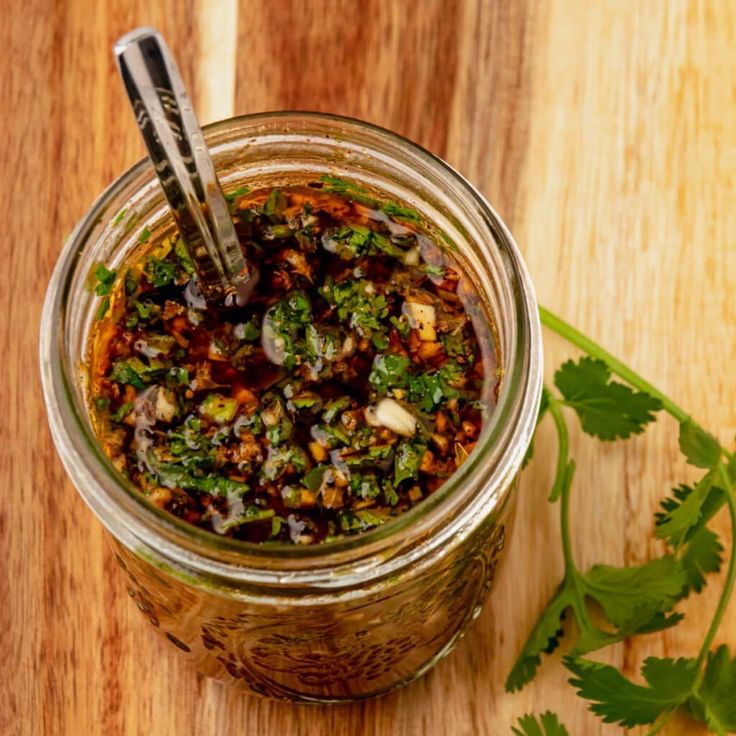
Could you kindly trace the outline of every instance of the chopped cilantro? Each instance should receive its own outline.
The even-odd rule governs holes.
[[[341,195],[360,203],[369,206],[375,206],[376,202],[370,195],[369,190],[362,186],[340,177],[325,174],[320,177],[320,182],[325,184],[324,190],[328,192]]]
[[[349,436],[339,423],[334,425],[315,425],[312,429],[312,435],[328,447],[332,448],[349,446],[351,444]]]
[[[111,421],[115,423],[119,423],[123,421],[128,414],[133,410],[134,406],[132,402],[125,402],[112,414],[110,416]]]
[[[397,486],[404,480],[417,478],[422,459],[426,450],[426,445],[422,440],[414,439],[400,444],[396,453],[394,460],[394,485]]]
[[[246,341],[247,342],[253,342],[259,339],[261,334],[260,328],[253,319],[244,323],[240,323],[235,326],[233,333],[237,339]]]
[[[109,309],[110,305],[110,296],[105,296],[101,301],[95,316],[98,321],[103,319],[107,313]]]
[[[187,274],[191,276],[196,273],[196,268],[194,262],[191,257],[184,244],[183,240],[180,236],[176,241],[174,248],[174,252],[180,264]]]
[[[279,345],[283,355],[283,365],[287,368],[293,368],[305,351],[303,343],[297,339],[299,330],[312,323],[312,313],[311,302],[304,292],[294,291],[269,310],[264,326],[267,336],[275,345]]]
[[[380,395],[387,395],[391,389],[406,387],[409,381],[409,371],[410,361],[408,357],[393,353],[384,353],[376,355],[374,359],[372,368],[368,380]]]
[[[235,399],[226,397],[218,393],[210,393],[202,402],[199,407],[200,413],[209,420],[218,424],[225,424],[231,421],[234,417],[238,408],[238,404]]]
[[[451,332],[441,335],[440,339],[445,353],[448,357],[455,358],[472,358],[472,352],[462,331]]]
[[[361,334],[371,334],[375,331],[385,330],[382,320],[387,316],[388,308],[385,296],[378,293],[374,284],[370,281],[348,279],[338,283],[329,277],[323,286],[319,288],[319,293],[334,307],[341,322],[347,322],[352,328],[356,328]]]
[[[463,379],[464,373],[462,368],[454,362],[448,362],[437,371],[411,376],[408,383],[408,396],[410,401],[418,406],[423,411],[428,412],[438,409],[451,399],[463,396],[463,392],[455,385]]]
[[[341,411],[351,405],[351,398],[347,396],[343,396],[328,403],[326,406],[322,416],[324,421],[328,424],[331,424]]]
[[[303,480],[305,487],[312,492],[315,493],[320,490],[324,476],[328,469],[328,466],[324,465],[320,465],[311,469],[304,475]]]
[[[400,219],[417,224],[421,222],[421,217],[416,209],[399,205],[392,202],[385,202],[382,207],[383,211],[392,218]]]
[[[251,505],[244,508],[242,513],[232,518],[226,519],[220,526],[220,531],[226,531],[249,523],[260,522],[273,519],[275,512],[273,509],[261,508],[255,505]]]
[[[169,387],[174,387],[180,385],[188,385],[190,381],[189,372],[185,367],[173,366],[166,375],[166,382]]]
[[[405,251],[396,245],[387,237],[363,225],[352,224],[339,226],[338,228],[325,232],[322,237],[322,243],[326,250],[334,252],[345,260],[351,260],[366,255],[374,255],[380,252],[392,257],[400,259],[405,255]]]
[[[261,468],[261,474],[266,480],[273,481],[280,477],[290,468],[300,472],[305,470],[309,465],[309,460],[305,452],[299,445],[293,444],[285,444],[277,447],[272,447],[269,451],[268,456]]]
[[[159,259],[153,256],[147,259],[144,271],[149,282],[153,287],[158,288],[164,287],[173,283],[176,275],[176,266],[173,262]]]
[[[243,495],[249,491],[249,486],[245,483],[222,476],[211,474],[199,476],[195,472],[190,471],[180,464],[174,463],[154,463],[155,471],[162,485],[173,488],[177,487],[186,490],[198,491],[216,496]]]
[[[277,424],[266,429],[266,436],[271,446],[277,446],[282,444],[291,438],[293,430],[293,423],[288,416],[283,416]]]
[[[238,198],[250,192],[249,187],[241,186],[233,191],[225,194],[226,201],[231,202],[235,201]]]
[[[107,295],[111,293],[116,275],[115,271],[108,270],[103,264],[99,264],[94,273],[95,277],[98,282],[95,288],[95,293],[99,296]]]
[[[115,363],[110,374],[110,379],[118,383],[130,385],[140,390],[144,389],[146,385],[142,377],[146,370],[145,364],[139,358],[133,358],[129,360],[120,360]]]
[[[138,280],[132,270],[128,269],[125,274],[124,280],[125,290],[127,295],[132,295],[136,293],[138,289]]]
[[[390,319],[391,324],[395,327],[401,336],[405,338],[408,337],[411,330],[411,325],[408,320],[406,316],[402,314],[400,317],[391,316]]]
[[[388,520],[386,515],[380,514],[376,511],[368,509],[362,509],[354,512],[347,510],[338,512],[338,522],[342,532],[360,531],[383,524]]]
[[[426,263],[420,264],[420,270],[428,275],[440,278],[444,278],[445,274],[445,268],[439,265]]]
[[[266,216],[273,222],[280,220],[282,218],[287,205],[286,198],[281,190],[277,189],[272,189],[261,209],[262,213]]]
[[[381,494],[381,487],[375,473],[361,473],[357,472],[351,474],[350,481],[350,487],[355,495],[362,499],[370,498],[375,499]]]

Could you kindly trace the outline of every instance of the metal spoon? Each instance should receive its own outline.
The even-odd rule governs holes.
[[[187,250],[196,265],[199,287],[208,304],[230,306],[244,304],[257,279],[257,271],[244,258],[231,217],[200,127],[172,55],[161,35],[153,28],[143,27],[134,30],[119,39],[113,46],[117,64],[142,136]]]

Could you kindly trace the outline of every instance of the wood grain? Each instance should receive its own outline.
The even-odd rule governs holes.
[[[224,734],[468,736],[506,734],[518,713],[552,707],[560,713],[574,736],[619,733],[588,714],[553,657],[536,682],[519,695],[504,695],[501,682],[561,570],[555,511],[545,503],[555,443],[545,429],[536,462],[523,479],[517,527],[493,598],[459,648],[424,679],[393,695],[355,706],[307,709],[243,696],[184,670],[171,646],[155,637],[125,595],[99,526],[65,479],[47,431],[36,368],[37,333],[44,288],[64,237],[101,189],[143,153],[109,54],[114,38],[137,24],[156,24],[168,38],[203,117],[289,107],[351,114],[397,130],[444,156],[484,192],[511,226],[529,264],[541,300],[628,360],[727,440],[736,432],[734,375],[736,299],[736,128],[733,111],[736,70],[736,7],[726,2],[639,3],[567,1],[320,0],[143,2],[76,0],[6,2],[0,40],[7,59],[0,81],[0,191],[5,208],[3,240],[6,286],[0,293],[2,365],[0,552],[0,734]],[[651,535],[652,512],[670,484],[688,476],[676,449],[675,426],[665,421],[634,442],[605,448],[573,435],[578,464],[574,510],[577,554],[583,564],[640,562],[659,550]],[[686,602],[687,621],[673,631],[621,645],[606,655],[633,674],[647,654],[692,655],[719,594],[717,577],[704,594]],[[732,605],[718,639],[736,646],[736,611]],[[570,351],[548,335],[546,354],[550,370]],[[693,725],[680,723],[668,732],[698,733]]]

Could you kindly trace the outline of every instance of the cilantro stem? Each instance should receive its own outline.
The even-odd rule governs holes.
[[[566,423],[560,407],[561,403],[558,400],[551,398],[551,393],[548,389],[549,399],[549,410],[555,425],[558,437],[558,454],[556,474],[554,484],[549,497],[549,502],[555,502],[560,496],[567,479],[569,462],[569,435]]]
[[[673,716],[677,710],[677,707],[670,707],[660,713],[660,714],[652,725],[651,729],[648,731],[646,736],[656,736]]]
[[[732,534],[731,550],[728,569],[724,586],[719,599],[717,607],[697,657],[694,668],[697,674],[688,692],[683,695],[680,701],[680,705],[686,701],[690,696],[698,691],[704,676],[703,666],[726,611],[736,582],[736,497],[730,477],[724,465],[720,463],[717,468],[726,488],[726,500],[729,510]],[[647,736],[655,736],[671,718],[679,706],[666,709],[661,713],[647,733]]]
[[[613,372],[626,381],[632,386],[646,393],[660,401],[664,410],[681,423],[689,419],[689,414],[682,408],[638,374],[607,351],[600,345],[583,334],[571,325],[544,307],[539,306],[540,322],[592,357],[602,360],[609,368]]]
[[[552,396],[548,388],[549,408],[558,436],[558,462],[555,480],[549,501],[553,502],[560,498],[560,524],[565,572],[565,585],[569,587],[573,596],[572,605],[581,634],[591,634],[595,629],[590,620],[585,600],[585,595],[580,585],[580,574],[575,564],[570,527],[570,503],[572,478],[574,471],[574,462],[569,460],[569,435],[566,421],[561,409],[564,404]]]
[[[696,664],[699,672],[706,658],[724,616],[736,582],[736,497],[731,479],[724,465],[720,462],[718,469],[726,489],[726,501],[729,511],[732,535],[729,565],[724,586],[715,612],[697,658]]]
[[[576,570],[571,539],[569,513],[571,490],[571,484],[563,483],[561,490],[561,508],[560,515],[561,537],[566,571],[568,575]],[[555,407],[557,415],[561,413],[558,407]],[[553,419],[556,412],[552,411]],[[562,421],[564,426],[564,418]]]

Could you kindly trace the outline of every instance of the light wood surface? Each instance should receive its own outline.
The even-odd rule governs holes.
[[[556,584],[561,567],[555,511],[545,501],[555,443],[549,431],[542,432],[536,463],[524,476],[515,533],[492,600],[457,650],[422,680],[387,697],[355,706],[303,708],[247,697],[186,671],[168,643],[155,637],[126,595],[99,525],[68,483],[49,438],[37,372],[37,333],[43,293],[62,240],[102,188],[143,154],[109,50],[118,35],[140,23],[157,25],[169,40],[204,121],[241,112],[285,108],[324,110],[362,117],[401,132],[444,157],[485,192],[516,234],[543,303],[591,334],[688,407],[726,442],[736,433],[736,243],[736,117],[736,5],[729,2],[611,2],[297,0],[128,2],[11,0],[2,4],[0,101],[3,285],[0,294],[1,391],[0,452],[0,735],[170,734],[483,736],[508,733],[518,713],[556,709],[575,736],[620,733],[595,719],[567,685],[556,657],[546,662],[535,683],[517,696],[503,694],[502,682],[533,620]],[[652,536],[652,512],[671,484],[687,477],[672,422],[663,421],[638,440],[606,448],[573,434],[578,464],[574,501],[575,549],[582,562],[638,563],[658,551]],[[704,594],[686,602],[687,621],[675,630],[615,647],[606,655],[633,675],[645,655],[694,655],[720,589],[717,577]],[[718,640],[736,647],[736,604],[731,606]],[[549,370],[569,353],[560,341],[546,335]],[[699,733],[692,724],[679,724],[668,733]]]

